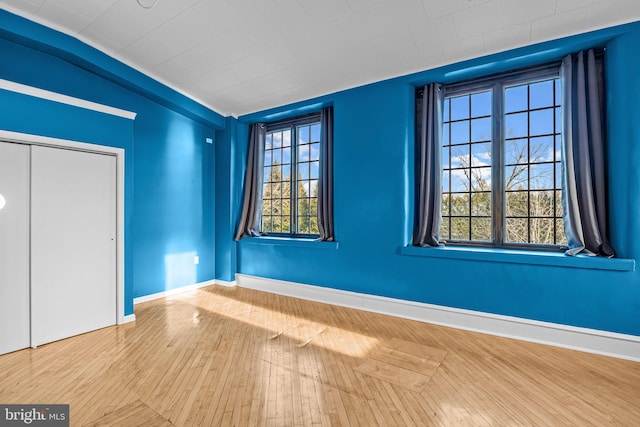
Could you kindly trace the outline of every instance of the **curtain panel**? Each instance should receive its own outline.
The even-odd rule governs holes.
[[[238,240],[245,236],[259,236],[261,225],[262,195],[264,158],[264,150],[266,135],[266,127],[261,123],[251,124],[247,161],[247,167],[245,173],[244,185],[243,204],[240,218],[236,232],[235,239]]]
[[[442,136],[443,86],[437,83],[433,83],[425,86],[422,98],[417,100],[416,111],[415,181],[415,195],[414,228],[412,241],[414,246],[438,246],[440,237],[442,196],[441,191],[441,160],[440,149]]]
[[[319,232],[321,241],[332,241],[335,239],[334,232],[334,220],[333,209],[334,193],[333,170],[333,111],[332,107],[322,108],[321,116],[320,165],[318,191],[318,211],[317,215]]]
[[[564,57],[560,71],[564,111],[562,155],[563,159],[562,181],[563,187],[563,211],[565,232],[568,242],[567,255],[583,254],[611,257],[615,254],[607,236],[607,195],[605,149],[605,121],[604,86],[602,56],[592,49]]]

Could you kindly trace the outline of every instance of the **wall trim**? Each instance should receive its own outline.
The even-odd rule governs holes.
[[[233,287],[237,286],[237,281],[228,281],[217,279],[215,279],[215,284],[220,286],[227,287]]]
[[[2,79],[0,79],[0,89],[18,93],[68,105],[128,119],[133,121],[136,117],[137,113],[128,111],[121,109],[66,95],[14,82]]]
[[[168,290],[135,298],[133,301],[134,305],[154,300],[159,299],[193,290],[204,287],[213,285],[217,284],[215,280],[208,280],[210,281],[205,281]]]
[[[136,320],[135,314],[131,314],[123,317],[123,321],[118,324],[123,324],[135,322]]]
[[[241,274],[236,274],[237,286],[251,289],[345,307],[352,308],[449,327],[503,337],[544,344],[617,358],[640,362],[640,337],[636,336],[558,324],[527,319],[435,305],[353,292],[298,283],[271,279]]]

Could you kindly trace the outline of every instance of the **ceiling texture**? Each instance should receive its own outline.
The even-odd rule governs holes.
[[[640,20],[640,0],[243,0],[0,0],[0,7],[29,19],[71,35],[148,75],[223,115],[237,116],[381,80],[513,48],[614,25]]]

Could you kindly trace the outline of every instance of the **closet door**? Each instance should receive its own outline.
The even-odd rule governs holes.
[[[0,142],[0,355],[30,346],[29,304],[29,145]]]
[[[31,321],[32,347],[116,324],[116,160],[113,156],[44,147],[32,146],[31,170]]]

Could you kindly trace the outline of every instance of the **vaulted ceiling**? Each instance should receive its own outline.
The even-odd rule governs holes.
[[[182,0],[0,0],[0,7],[73,36],[139,70],[224,115],[240,115],[364,84],[521,46],[618,24],[640,20],[640,1],[635,0]]]

